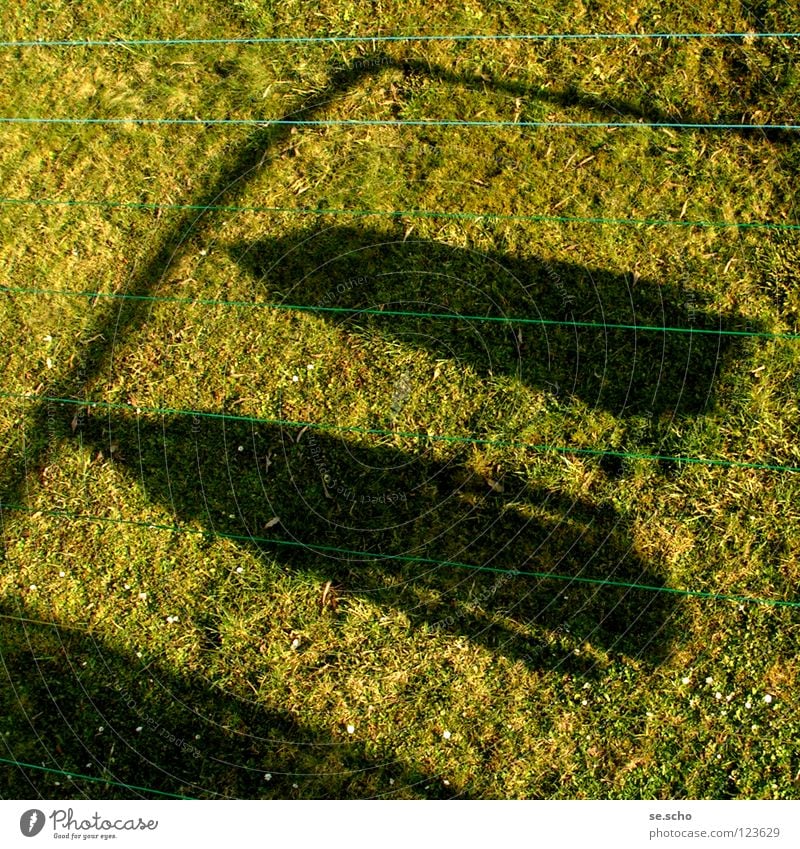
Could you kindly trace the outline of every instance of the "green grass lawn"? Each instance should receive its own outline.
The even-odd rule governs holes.
[[[0,124],[1,553],[0,566],[0,797],[125,798],[162,793],[195,798],[799,798],[800,595],[800,338],[800,238],[795,193],[800,167],[798,132],[634,127],[485,127],[345,125],[138,125]],[[0,116],[55,117],[797,124],[800,44],[793,39],[646,40],[423,42],[0,48]],[[319,2],[72,3],[55,0],[0,11],[0,40],[206,38],[318,34],[797,31],[790,4],[699,1],[671,10],[656,2],[402,4]]]

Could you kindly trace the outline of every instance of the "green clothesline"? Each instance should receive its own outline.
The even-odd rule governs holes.
[[[37,770],[70,778],[76,780],[84,780],[123,788],[181,800],[191,800],[193,797],[158,790],[141,786],[123,783],[109,779],[68,771],[23,762],[0,757],[0,763],[18,767]]]
[[[356,550],[330,545],[312,543],[291,539],[271,538],[206,529],[81,514],[64,510],[51,510],[0,502],[0,513],[4,510],[79,520],[137,527],[146,529],[207,536],[235,541],[301,549],[344,555],[350,558],[387,560],[436,566],[440,568],[452,568],[517,577],[524,577],[572,583],[581,583],[600,586],[665,593],[687,597],[696,597],[722,601],[758,604],[781,607],[800,607],[800,601],[779,600],[695,590],[690,590],[550,572],[543,572],[476,565],[459,561],[443,560],[417,555],[394,554]]]
[[[455,34],[425,35],[421,34],[379,35],[329,35],[220,38],[106,39],[66,40],[34,40],[0,41],[0,48],[39,47],[123,47],[146,46],[214,45],[238,44],[242,45],[332,43],[462,41],[531,41],[669,39],[676,40],[701,39],[728,39],[741,40],[792,38],[800,37],[800,32],[670,32],[632,33],[543,33],[521,34]]]
[[[57,289],[0,286],[0,292],[12,294],[28,294],[120,300],[159,303],[176,303],[190,305],[256,308],[319,313],[424,318],[429,319],[486,322],[521,325],[560,326],[587,328],[602,330],[622,330],[644,332],[682,333],[686,334],[743,337],[755,337],[771,339],[800,339],[800,333],[776,333],[764,331],[735,330],[680,326],[641,325],[616,323],[518,317],[425,312],[406,310],[290,304],[274,302],[258,302],[218,299],[186,298],[163,296],[139,295],[111,292],[76,292]]]
[[[511,121],[495,120],[475,121],[455,120],[363,119],[220,118],[112,117],[55,117],[5,116],[0,118],[0,123],[7,124],[50,125],[124,125],[171,126],[175,125],[196,126],[299,126],[322,127],[385,126],[489,128],[495,127],[514,128],[629,128],[648,129],[661,128],[703,130],[792,131],[800,130],[800,124],[714,123],[602,121],[573,122],[569,121]]]
[[[539,453],[554,453],[579,456],[610,457],[631,460],[642,460],[705,465],[733,468],[800,473],[800,467],[788,465],[641,453],[528,443],[520,441],[483,438],[459,435],[444,435],[339,425],[308,421],[295,421],[277,418],[266,418],[208,411],[179,409],[164,407],[144,407],[125,404],[38,395],[34,393],[16,393],[0,392],[0,398],[4,398],[62,404],[97,409],[118,410],[136,414],[167,415],[178,415],[283,427],[304,428],[333,432],[406,438],[438,442],[524,449]]]

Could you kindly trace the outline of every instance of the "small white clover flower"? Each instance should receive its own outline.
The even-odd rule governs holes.
[[[449,730],[445,730],[442,735],[445,740],[449,740],[452,736],[450,731]]]
[[[294,382],[298,382],[299,380],[299,376],[295,374],[295,375],[292,376],[292,381]]]
[[[749,709],[752,708],[752,704],[751,700],[748,699],[745,703],[745,708]]]
[[[346,729],[348,734],[353,734],[355,730],[355,728],[352,724],[348,724]]]
[[[266,773],[264,776],[264,780],[266,781],[270,781],[272,778],[272,777],[271,773]]]
[[[714,680],[712,676],[708,676],[705,680],[708,685],[713,684],[713,682]]]
[[[684,676],[683,678],[682,676],[681,682],[683,685],[687,685],[690,683],[690,679],[688,676]]]
[[[770,694],[766,694],[765,696],[764,694],[763,700],[766,704],[770,704],[772,702],[773,698]]]
[[[143,726],[137,726],[135,730],[136,730],[137,733],[139,733],[143,731]]]

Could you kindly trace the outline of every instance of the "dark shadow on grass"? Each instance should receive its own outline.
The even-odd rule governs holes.
[[[150,313],[150,305],[140,297],[156,294],[171,265],[176,262],[187,245],[213,228],[218,216],[215,210],[202,210],[208,206],[235,204],[253,176],[269,165],[271,155],[277,156],[280,145],[293,133],[290,125],[272,125],[256,129],[214,175],[205,182],[195,196],[185,199],[193,208],[182,213],[174,225],[169,228],[150,257],[128,282],[123,291],[134,299],[121,301],[99,301],[91,306],[92,316],[84,329],[84,338],[92,340],[73,359],[70,369],[41,388],[42,396],[84,398],[87,385],[105,373],[114,372],[114,351],[124,345],[128,337],[145,323]],[[17,457],[6,453],[0,466],[0,502],[16,503],[25,500],[26,479],[44,466],[50,449],[48,418],[54,413],[47,401],[34,404],[25,421],[26,447],[23,456]],[[332,100],[372,73],[369,68],[357,69],[340,69],[333,72],[326,86],[298,104],[297,108],[284,115],[284,119],[312,119],[326,110]]]
[[[219,687],[195,674],[175,674],[154,658],[140,658],[120,652],[94,636],[69,627],[19,620],[32,613],[0,604],[0,757],[192,798],[466,798],[463,793],[439,779],[396,760],[388,750],[383,759],[344,732],[339,740],[301,723],[287,711],[269,708],[224,693]],[[2,799],[163,798],[156,794],[78,779],[2,763]]]
[[[399,229],[396,235],[357,227],[313,227],[287,237],[234,247],[233,256],[257,280],[253,299],[314,310],[346,331],[373,334],[456,361],[485,377],[505,375],[567,401],[578,401],[589,409],[600,408],[622,418],[634,414],[680,417],[701,415],[712,404],[715,379],[723,362],[732,366],[742,354],[741,340],[713,331],[761,329],[739,314],[720,315],[705,307],[689,283],[642,279],[568,263],[453,248],[438,242],[406,239]],[[404,312],[431,313],[433,317],[397,315]],[[631,326],[668,329],[630,330]],[[504,321],[476,320],[476,315]]]
[[[528,664],[588,675],[603,658],[579,655],[570,647],[587,640],[600,654],[618,652],[656,663],[671,643],[672,597],[658,592],[511,576],[512,568],[659,586],[659,576],[631,550],[630,535],[614,513],[552,493],[532,490],[512,477],[503,478],[503,493],[454,464],[307,432],[298,443],[276,428],[205,421],[198,430],[184,418],[162,428],[121,418],[88,422],[79,432],[99,447],[117,443],[119,461],[156,501],[171,506],[179,522],[238,537],[349,593],[365,595],[405,611],[416,626],[443,628]],[[138,663],[87,636],[3,620],[6,720],[14,734],[13,758],[83,770],[89,761],[130,783],[194,795],[193,788],[241,797],[292,796],[292,775],[326,773],[305,796],[373,795],[393,777],[405,787],[427,777],[375,762],[357,746],[344,750],[280,710],[246,709],[190,676],[182,678],[150,664],[132,676]],[[387,273],[397,246],[376,249],[371,232],[341,228],[315,237],[311,258],[291,252],[308,233],[246,251],[245,261],[257,275],[278,258],[277,284],[305,304],[318,305],[338,282],[371,266],[370,287],[356,293],[371,305],[401,302],[483,313],[614,319],[660,316],[664,325],[681,313],[674,289],[662,298],[653,282],[638,287],[606,273],[565,266],[550,269],[522,258],[494,257],[491,263],[429,243],[419,246],[420,269],[403,268],[401,286]],[[584,331],[493,325],[465,334],[456,322],[440,322],[428,347],[486,373],[504,373],[624,414],[630,410],[675,408],[691,414],[705,407],[721,351],[702,346],[700,360],[651,334],[647,359],[637,352],[629,375],[630,350],[609,330],[587,359],[610,365],[600,377],[585,371]],[[148,318],[147,302],[98,302],[82,336],[90,341],[72,368],[41,390],[42,395],[77,399],[114,367],[114,353]],[[258,129],[189,202],[197,207],[235,203],[249,179],[293,130],[286,125]],[[3,502],[25,502],[26,480],[42,471],[52,448],[52,405],[39,401],[25,422],[26,448],[21,457],[4,458],[0,475]],[[152,295],[188,240],[209,232],[218,216],[190,211],[181,216],[124,290],[132,296]],[[283,539],[393,555],[447,559],[499,570],[480,574],[460,567],[343,555],[252,542],[252,537],[279,536],[265,525],[277,514]],[[283,117],[312,119],[375,67],[367,64],[332,74],[329,85]],[[623,114],[637,114],[637,105],[596,101],[571,89],[557,94],[540,90],[532,95]],[[409,340],[411,334],[431,334],[430,327],[370,317],[370,328]],[[22,771],[10,779],[8,795],[45,796],[36,774]],[[135,727],[149,725],[148,717],[167,726],[173,742],[151,741],[139,751]],[[197,711],[214,719],[201,730],[201,767],[188,747],[197,732]],[[274,750],[241,734],[242,725],[281,740]],[[270,478],[262,468],[265,450],[279,454]],[[128,698],[114,686],[134,678],[137,695]],[[284,776],[265,792],[263,770]],[[353,776],[380,775],[379,782],[362,785]],[[660,379],[665,363],[672,377],[663,390]],[[455,75],[453,81],[478,85],[478,79]],[[397,62],[411,73],[433,70]],[[327,281],[317,275],[324,262],[329,264]],[[513,274],[513,295],[502,287]]]
[[[189,240],[203,235],[214,227],[219,214],[213,210],[197,211],[207,206],[235,204],[251,177],[267,164],[294,130],[292,126],[274,124],[254,131],[213,178],[209,179],[195,196],[185,200],[196,209],[186,211],[167,232],[150,258],[125,287],[125,293],[135,297],[154,295],[169,266],[176,261]],[[638,116],[652,121],[668,119],[663,113],[625,101],[607,101],[579,91],[569,86],[560,91],[472,74],[460,74],[416,60],[397,60],[380,53],[361,56],[352,66],[333,69],[328,84],[281,118],[312,120],[358,82],[387,68],[398,68],[411,75],[418,74],[466,86],[492,87],[510,94],[537,97],[565,106],[582,105],[606,115]],[[148,318],[150,306],[144,301],[129,300],[121,302],[99,302],[93,306],[94,316],[84,330],[84,338],[91,339],[69,370],[42,388],[41,394],[56,397],[84,397],[86,385],[105,372],[113,372],[113,351]],[[26,477],[44,466],[50,446],[47,423],[51,412],[46,402],[35,404],[26,421],[27,440],[24,455],[16,458],[7,452],[0,467],[0,501],[11,503],[24,502]]]
[[[312,574],[321,584],[331,580],[338,594],[366,596],[378,604],[405,612],[414,627],[442,630],[534,667],[594,677],[609,657],[631,656],[646,664],[656,664],[670,651],[675,596],[657,590],[664,581],[636,552],[627,528],[612,509],[530,486],[511,473],[492,479],[469,471],[460,456],[449,462],[435,461],[426,447],[410,453],[364,441],[357,443],[314,429],[299,430],[225,419],[170,416],[160,421],[118,414],[88,418],[81,439],[116,462],[156,503],[168,506],[177,525],[233,538],[249,547],[256,547],[294,571]],[[627,584],[645,585],[656,589],[631,589]]]
[[[601,97],[586,92],[575,84],[535,86],[504,77],[497,77],[487,69],[480,73],[455,72],[437,65],[413,59],[398,60],[377,52],[354,61],[352,67],[395,67],[407,74],[482,92],[500,92],[513,97],[545,102],[567,109],[581,108],[598,114],[597,121],[640,121],[644,124],[699,124],[710,123],[735,125],[745,123],[759,123],[752,115],[763,108],[763,87],[768,84],[774,90],[775,82],[768,79],[762,70],[760,77],[755,78],[755,71],[735,54],[731,58],[731,64],[737,75],[740,99],[734,112],[709,118],[692,114],[677,103],[672,111],[666,111],[655,104],[654,97],[643,94],[638,99]],[[741,137],[783,146],[795,145],[798,140],[798,131],[735,127],[722,131],[736,134]],[[697,127],[680,130],[701,135],[720,134],[720,129]],[[781,119],[779,115],[769,123],[796,124],[793,115]],[[664,50],[675,49],[675,45],[665,45]],[[729,42],[743,43],[741,39],[728,39]],[[790,86],[791,80],[787,79],[784,84]],[[571,120],[566,115],[563,120]]]

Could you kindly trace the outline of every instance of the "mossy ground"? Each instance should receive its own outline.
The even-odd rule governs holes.
[[[94,776],[100,783],[3,765],[0,796],[127,797],[136,794],[105,780],[195,797],[798,798],[798,609],[504,574],[507,568],[783,601],[797,600],[800,542],[800,477],[797,473],[535,452],[526,443],[799,466],[800,346],[793,340],[569,328],[358,313],[364,308],[789,332],[798,331],[800,235],[779,230],[220,210],[4,204],[0,216],[2,285],[12,288],[143,295],[142,301],[18,292],[0,294],[2,499],[26,509],[2,511],[2,753],[7,759]],[[796,134],[632,128],[97,126],[11,124],[0,127],[2,196],[291,209],[410,210],[726,222],[795,222],[800,149]],[[609,41],[349,44],[1,49],[0,114],[8,116],[268,117],[797,123],[800,48],[792,40],[673,40]],[[212,37],[322,33],[588,32],[797,30],[785,3],[697,2],[666,10],[661,3],[463,4],[301,2],[53,3],[0,11],[2,39]],[[244,541],[252,536],[490,566],[497,572]],[[95,409],[18,397],[33,392],[112,405]],[[152,408],[232,414],[244,420],[155,414]],[[352,313],[254,307],[253,303],[354,308]],[[334,430],[281,426],[275,419],[335,425]],[[468,436],[478,443],[414,438],[407,434]]]

